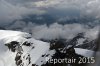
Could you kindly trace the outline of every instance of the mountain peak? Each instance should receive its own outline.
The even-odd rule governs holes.
[[[1,51],[0,56],[0,66],[45,66],[49,65],[52,66],[52,63],[48,63],[46,59],[46,58],[50,58],[47,60],[52,59],[56,59],[61,58],[59,59],[63,58],[61,59],[65,58],[69,58],[74,57],[74,58],[91,56],[93,53],[93,51],[91,51],[84,49],[71,47],[67,49],[65,43],[67,42],[62,42],[65,40],[54,40],[49,42],[45,42],[38,40],[37,40],[32,37],[31,36],[30,34],[23,32],[18,31],[4,30],[0,30],[0,53]],[[79,36],[83,36],[83,34],[78,34],[78,38],[84,38]],[[54,65],[56,66],[60,65],[58,64],[60,63],[56,64]],[[88,56],[87,53],[90,53]],[[76,65],[77,66],[77,63],[75,63]],[[82,51],[82,52],[80,51],[81,49]],[[61,65],[64,63],[60,64]],[[83,52],[85,53],[82,53]]]

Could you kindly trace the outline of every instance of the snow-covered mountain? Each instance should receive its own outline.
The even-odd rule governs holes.
[[[29,34],[24,32],[16,31],[4,30],[0,30],[0,66],[48,66],[44,64],[47,64],[47,62],[46,58],[48,57],[49,59],[52,58],[63,58],[61,57],[65,58],[68,57],[69,55],[67,57],[66,53],[68,54],[69,53],[73,53],[72,49],[71,52],[69,48],[69,51],[67,48],[65,53],[62,52],[62,49],[66,48],[64,44],[63,46],[63,43],[58,41],[48,42],[49,43],[45,42],[42,41],[38,40],[37,40],[30,36],[32,35]],[[87,57],[93,56],[92,55],[94,52],[93,51],[79,48],[72,48],[75,49],[75,57],[77,56],[81,56],[79,55]],[[87,54],[88,53],[90,54]]]
[[[11,31],[5,30],[7,31],[3,30],[0,30],[0,66],[22,66],[20,65],[27,66],[32,66],[32,64],[36,64],[40,66],[45,62],[45,58],[42,58],[42,55],[46,53],[49,54],[49,53],[51,54],[55,51],[49,51],[49,47],[50,47],[48,43],[37,40],[36,41],[33,37],[32,39],[29,34],[15,31]]]

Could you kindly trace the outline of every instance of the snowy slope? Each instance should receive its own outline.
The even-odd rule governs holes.
[[[36,64],[41,66],[41,64],[45,63],[45,56],[44,58],[40,57],[48,51],[48,53],[52,54],[53,52],[54,51],[49,51],[49,44],[48,43],[36,40],[33,38],[28,38],[28,39],[25,37],[30,37],[30,35],[29,34],[15,31],[10,31],[6,30],[8,31],[0,30],[0,66],[17,66],[16,63],[17,61],[15,61],[15,58],[20,56],[16,56],[19,54],[21,57],[18,61],[21,60],[23,61],[18,65],[21,66],[21,64],[25,66],[32,66],[32,64]],[[7,46],[4,45],[8,43],[12,41],[15,41],[19,42],[19,44],[21,44],[16,46],[15,52],[13,52],[10,50],[9,50]],[[32,46],[22,45],[22,44],[26,41],[32,44],[30,45]],[[17,50],[20,49],[20,48],[16,48],[19,46],[21,47],[22,51],[20,50],[21,51]]]
[[[30,34],[22,32],[16,31],[4,30],[0,30],[0,66],[23,66],[21,65],[26,66],[32,66],[36,65],[41,66],[41,65],[46,63],[46,57],[52,58],[52,56],[57,52],[54,50],[50,50],[50,45],[49,43],[34,39],[35,38],[32,38]],[[93,52],[93,51],[88,50],[79,48],[75,48],[76,53],[81,55],[84,56],[88,57],[92,56]]]
[[[85,49],[79,48],[74,48],[76,53],[86,57],[93,57],[93,55],[94,51]]]

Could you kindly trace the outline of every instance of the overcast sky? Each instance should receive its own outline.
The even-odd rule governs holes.
[[[59,15],[64,15],[68,18],[71,17],[71,18],[74,17],[84,17],[84,16],[96,18],[100,18],[100,0],[0,0],[0,26],[6,25],[13,22],[13,21],[18,19],[18,20],[23,18],[23,16],[26,16],[31,14],[32,15],[38,15],[49,14],[56,15],[54,14]],[[11,29],[16,28],[22,28],[23,31],[28,32],[32,31],[32,34],[34,38],[39,39],[43,38],[46,39],[51,39],[60,38],[58,37],[67,38],[65,39],[71,38],[77,34],[78,33],[82,32],[86,32],[86,36],[89,36],[90,38],[94,38],[96,34],[97,33],[99,28],[98,26],[93,28],[94,29],[87,29],[85,25],[77,24],[67,24],[63,25],[56,23],[52,24],[48,27],[46,24],[42,25],[37,25],[30,22],[26,25],[25,22],[21,21],[18,21],[13,24],[13,25],[7,27]],[[67,18],[62,18],[62,19],[66,19]]]
[[[39,15],[47,13],[51,13],[55,12],[53,13],[59,12],[56,14],[65,14],[69,16],[71,15],[72,16],[77,16],[75,17],[79,16],[81,17],[86,15],[89,16],[93,16],[95,18],[100,18],[100,0],[0,0],[0,24],[7,24],[15,20],[16,19],[22,19],[22,16],[26,15],[24,16],[26,16],[30,14],[34,14]]]

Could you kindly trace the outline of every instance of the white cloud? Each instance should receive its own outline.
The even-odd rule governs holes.
[[[37,7],[49,8],[53,7],[52,8],[60,10],[69,10],[69,11],[73,10],[77,11],[76,10],[80,12],[80,16],[85,16],[83,15],[87,16],[91,16],[95,18],[100,18],[100,0],[45,0],[47,1],[42,1],[34,2],[33,4]]]
[[[84,25],[80,24],[69,24],[63,25],[56,23],[53,24],[48,27],[47,25],[36,25],[32,27],[31,28],[32,34],[34,38],[39,39],[44,39],[49,40],[58,38],[69,39],[73,38],[74,37],[79,33],[84,32],[85,33],[85,37],[92,39],[94,39],[98,36],[95,36],[98,34],[99,28],[98,26],[93,28],[91,28],[91,29]],[[26,29],[25,27],[24,30]]]
[[[100,0],[91,0],[93,1],[88,2],[86,6],[84,7],[85,11],[85,13],[91,16],[94,16],[96,18],[100,18]],[[84,11],[84,10],[83,9],[83,11]]]
[[[87,30],[85,36],[91,38],[89,39],[94,39],[98,37],[98,35],[100,27],[98,26],[97,26],[92,29]]]
[[[99,32],[99,27],[100,29],[99,25],[92,28],[91,28],[87,25],[80,24],[76,23],[72,24],[67,24],[61,25],[63,24],[54,23],[48,26],[46,24],[42,25],[38,25],[31,22],[26,23],[21,21],[18,21],[16,22],[12,25],[6,28],[11,29],[15,29],[13,30],[17,29],[21,31],[27,32],[32,34],[32,36],[36,39],[44,39],[49,40],[58,38],[67,39],[71,39],[77,35],[79,33],[85,33],[85,37],[89,38],[90,40],[93,39],[97,38],[97,36]]]
[[[45,1],[40,1],[32,3],[34,4],[38,7],[48,7],[59,8],[57,9],[61,8],[65,8],[74,7],[79,8],[77,7],[82,7],[88,3],[89,2],[93,0],[43,0]]]

